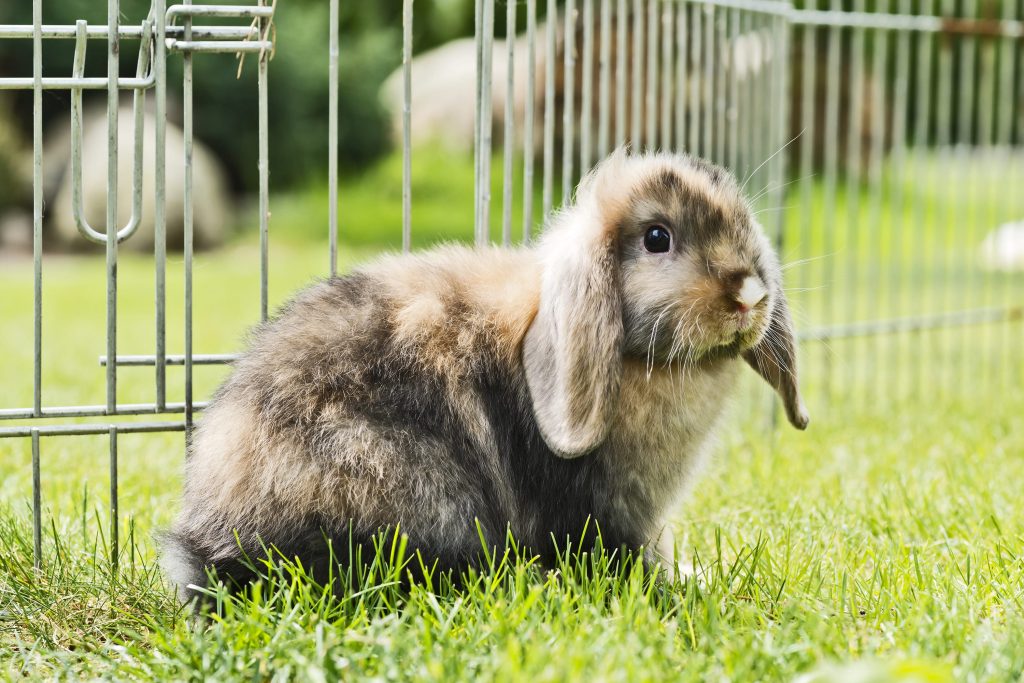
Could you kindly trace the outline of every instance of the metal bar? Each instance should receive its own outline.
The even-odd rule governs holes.
[[[157,406],[162,409],[166,404],[166,165],[166,125],[167,113],[166,90],[165,0],[154,0],[153,6],[156,22],[154,69],[156,81],[155,104],[155,163],[154,250],[155,276],[155,378]]]
[[[403,0],[403,106],[402,110],[403,144],[402,218],[402,249],[404,253],[409,253],[411,246],[411,111],[412,89],[412,48],[413,0]]]
[[[594,23],[593,0],[583,0],[582,20],[583,24],[583,38],[581,86],[582,92],[580,114],[580,175],[586,174],[593,162],[593,138],[592,134],[593,110]]]
[[[99,435],[108,434],[111,427],[116,427],[117,433],[141,433],[186,431],[186,422],[140,422],[121,425],[99,424],[56,425],[29,427],[0,428],[0,438],[17,438],[30,437],[35,433],[42,436],[93,435]],[[35,468],[33,474],[37,473]]]
[[[534,119],[536,108],[536,0],[527,0],[527,77],[526,90],[528,94],[524,115],[523,152],[524,156],[523,179],[523,244],[530,243],[533,221],[535,143]]]
[[[975,73],[977,58],[977,38],[966,35],[959,37],[960,51],[960,61],[957,87],[959,91],[955,153],[958,162],[956,166],[967,169],[968,178],[963,181],[965,197],[959,204],[958,237],[965,238],[967,247],[957,250],[964,273],[964,283],[955,288],[957,292],[955,308],[965,308],[971,305],[977,285],[974,248],[977,243],[975,222],[972,218],[972,206],[976,201],[976,174],[973,169],[975,162],[971,157],[968,148],[974,142],[975,124],[974,107],[978,98],[975,88]],[[973,378],[966,354],[956,354],[959,361],[959,378],[953,382],[962,383],[978,382],[981,378]],[[961,0],[961,10],[969,17],[973,17],[977,10],[977,0]]]
[[[615,127],[613,147],[624,145],[626,141],[626,97],[627,75],[627,35],[628,17],[626,0],[618,0],[616,11],[616,51],[615,112]]]
[[[167,403],[163,407],[151,402],[142,404],[119,404],[114,413],[108,412],[105,405],[53,407],[43,407],[38,416],[32,408],[14,409],[0,409],[0,420],[45,419],[59,419],[98,416],[125,416],[184,412],[184,403]],[[205,406],[206,402],[195,402],[195,407]]]
[[[477,153],[479,157],[480,219],[476,241],[478,245],[486,245],[490,238],[491,170],[493,112],[492,91],[493,63],[494,5],[494,0],[483,0],[482,25],[482,79],[480,117],[480,141]]]
[[[82,89],[71,89],[71,163],[72,185],[72,212],[76,219],[77,228],[82,235],[91,241],[102,244],[105,240],[106,236],[94,230],[82,216],[82,156],[81,152],[82,110]],[[86,54],[86,41],[85,37],[87,26],[85,20],[79,20],[77,24],[78,38],[76,42],[73,63],[73,78],[80,78],[84,74]]]
[[[600,42],[599,65],[599,105],[598,146],[597,155],[599,159],[605,158],[610,150],[610,112],[611,95],[610,91],[611,57],[611,0],[601,0],[600,13]]]
[[[166,15],[169,25],[178,17],[185,19],[199,17],[246,18],[253,18],[270,19],[273,15],[273,7],[262,4],[258,6],[234,5],[194,5],[188,0],[183,4],[173,5],[167,9]]]
[[[767,61],[767,52],[764,43],[764,34],[760,15],[750,14],[751,27],[750,36],[757,46],[756,60],[751,56],[750,61],[748,85],[749,89],[748,147],[751,156],[750,163],[751,168],[743,184],[750,188],[750,192],[756,196],[755,189],[759,192],[764,189],[763,172],[770,155],[767,149],[769,142],[766,138],[764,127],[764,121],[771,117],[760,113],[768,111],[768,103],[764,101],[766,83],[770,88],[770,82],[764,78],[765,65]],[[702,122],[704,121],[703,107],[698,107]],[[701,84],[702,91],[704,78],[702,73]],[[702,6],[698,11],[703,12]]]
[[[273,41],[268,40],[254,41],[190,41],[169,39],[167,43],[168,49],[173,52],[230,53],[262,53],[274,49]]]
[[[232,40],[241,41],[258,39],[259,31],[250,26],[194,26],[192,30],[193,38],[201,40]],[[41,39],[75,39],[77,35],[76,25],[45,25],[41,27]],[[32,25],[20,25],[0,24],[0,39],[33,39],[35,31]],[[122,40],[139,40],[143,38],[143,31],[141,26],[119,26],[119,34]],[[106,40],[108,35],[108,26],[89,26],[86,37],[90,40]],[[177,39],[185,33],[183,27],[167,27],[165,33],[166,38]],[[154,11],[156,23],[165,23],[164,11]]]
[[[830,10],[796,9],[788,2],[779,2],[775,0],[688,0],[691,4],[745,10],[764,15],[785,17],[792,25],[827,26],[949,34],[954,35],[975,35],[993,37],[1024,38],[1024,22],[1017,20],[984,20],[953,17],[954,12],[944,12],[944,16],[918,15],[899,15],[867,12],[861,9],[846,11],[835,5]]]
[[[676,139],[675,150],[685,152],[687,144],[687,88],[691,86],[688,69],[688,6],[684,3],[678,5],[676,20],[676,44],[675,109],[675,131]]]
[[[918,157],[927,152],[930,139],[933,70],[934,60],[932,52],[934,37],[930,34],[921,34],[918,38],[917,53],[918,75],[916,80],[919,90],[915,93],[917,112],[913,135],[913,144]],[[923,371],[922,355],[933,355],[937,353],[936,341],[932,338],[930,347],[923,353],[911,353],[911,373],[915,398],[923,394],[923,381],[926,375]],[[935,237],[931,234],[935,227],[929,226],[929,232],[917,266],[917,276],[922,277],[937,260],[936,255],[937,247]],[[927,209],[928,202],[925,192],[918,192],[915,198],[913,212],[914,223],[923,226],[930,225],[927,221],[931,218]],[[934,165],[929,164],[925,177],[921,179],[923,187],[929,190],[934,189],[935,181]],[[932,11],[932,0],[922,0],[918,11],[930,15]],[[934,295],[929,291],[923,303],[930,308],[934,303]]]
[[[82,153],[81,149],[82,129],[82,89],[73,89],[71,93],[71,165],[72,187],[72,212],[79,232],[91,242],[102,244],[106,243],[106,234],[97,231],[89,225],[84,215],[82,192]],[[79,20],[77,24],[78,32],[73,63],[73,78],[81,78],[84,72],[86,55],[86,34],[87,26],[85,20]]]
[[[328,153],[329,262],[329,272],[332,277],[337,274],[338,246],[338,155],[339,57],[339,0],[329,0],[329,40]]]
[[[885,131],[884,112],[888,74],[889,33],[877,32],[873,35],[872,56],[872,88],[870,114],[870,142],[868,168],[868,185],[870,196],[869,218],[866,227],[869,249],[881,247],[883,236],[881,232],[883,195],[885,189],[882,183],[882,167]],[[874,305],[881,308],[889,290],[889,266],[885,256],[879,255],[866,261],[864,271],[870,287],[866,288]],[[887,355],[882,349],[880,338],[875,338],[870,348],[865,343],[864,352],[879,359],[875,372],[888,374],[886,364]],[[865,392],[865,400],[867,404],[881,400],[881,397]],[[881,5],[887,7],[889,0],[880,0]]]
[[[715,92],[716,132],[714,161],[719,164],[726,165],[726,107],[727,93],[725,85],[725,70],[726,54],[728,47],[726,41],[726,23],[728,15],[724,12],[717,12],[715,18],[716,40],[717,49],[715,75]],[[788,55],[784,55],[784,59],[788,59]],[[784,60],[779,58],[780,63]],[[780,140],[779,144],[785,142]]]
[[[268,288],[269,266],[269,155],[268,144],[269,134],[268,111],[268,71],[269,51],[262,51],[259,56],[257,73],[258,89],[258,129],[259,133],[258,154],[259,189],[260,262],[260,311],[261,321],[267,321],[269,313],[269,295]],[[261,35],[266,42],[271,26],[268,15],[260,20]],[[260,7],[264,6],[267,0],[259,0]]]
[[[41,522],[41,473],[40,450],[40,428],[28,428],[28,433],[21,436],[31,436],[32,460],[32,499],[33,521],[33,562],[35,569],[40,570],[42,565]],[[4,430],[0,430],[1,435]],[[37,3],[41,0],[35,0]]]
[[[868,164],[868,184],[871,196],[871,207],[866,231],[870,234],[869,239],[877,251],[869,258],[865,268],[869,274],[874,305],[882,306],[885,291],[892,288],[889,273],[890,268],[883,267],[884,263],[881,247],[883,239],[882,228],[882,202],[885,190],[882,180],[882,164],[885,153],[886,122],[885,118],[886,98],[886,83],[889,78],[889,33],[880,31],[873,35],[871,67],[872,75],[870,157]],[[880,359],[873,367],[877,380],[880,372],[886,372],[886,356],[880,339],[876,339],[870,352]],[[880,395],[867,395],[869,401],[879,400]],[[886,314],[891,316],[899,314],[891,310]]]
[[[79,79],[66,77],[44,77],[39,85],[42,90],[69,90],[73,89],[92,90],[109,90],[110,79],[106,77],[84,77]],[[116,90],[146,89],[152,87],[155,82],[155,77],[151,74],[142,78],[116,78]],[[0,90],[26,90],[33,89],[36,85],[34,78],[0,78]]]
[[[192,366],[205,365],[216,365],[232,363],[239,358],[238,354],[191,354]],[[118,355],[117,360],[117,366],[154,366],[157,360],[157,356],[145,355]],[[165,355],[164,361],[166,366],[183,366],[185,362],[185,355]],[[102,367],[107,365],[108,356],[99,356],[99,363]]]
[[[513,184],[515,129],[515,115],[514,102],[515,76],[514,69],[516,30],[516,2],[506,2],[506,84],[505,97],[503,155],[502,244],[508,247],[511,243],[512,227]]]
[[[131,236],[138,228],[141,222],[142,212],[143,176],[146,90],[140,89],[133,92],[133,155],[131,197],[131,214],[127,226],[118,231],[117,237],[120,242]],[[137,76],[141,77],[150,70],[152,56],[151,52],[152,24],[148,19],[143,22],[143,39],[140,45],[137,63]]]
[[[777,254],[783,255],[785,251],[785,224],[786,212],[784,208],[785,203],[789,155],[784,151],[787,144],[787,128],[790,118],[789,113],[792,99],[790,81],[789,61],[790,51],[790,25],[781,18],[774,18],[776,38],[778,42],[773,53],[773,62],[776,68],[775,77],[778,86],[774,90],[775,103],[772,109],[774,113],[774,128],[773,133],[775,153],[775,182],[773,211],[775,215],[776,243]],[[773,410],[778,404],[773,401]]]
[[[909,307],[909,302],[904,299],[903,283],[907,251],[904,247],[904,236],[908,231],[898,229],[897,221],[902,221],[906,202],[903,186],[907,181],[905,159],[907,148],[908,95],[910,88],[910,33],[902,32],[897,35],[895,66],[895,76],[893,84],[893,103],[890,208],[890,241],[895,267],[891,269],[891,280],[889,286],[889,317],[898,317]],[[901,339],[894,353],[890,355],[895,365],[896,396],[905,401],[903,390],[909,375],[908,368],[910,364],[905,357],[905,339]],[[899,0],[899,10],[901,14],[908,14],[912,11],[911,0]]]
[[[33,406],[37,415],[41,410],[42,374],[42,259],[43,183],[42,72],[41,0],[33,0],[33,78],[34,82],[33,95]]]
[[[707,5],[700,9],[706,14],[703,25],[704,29],[703,43],[704,51],[703,58],[702,99],[704,110],[702,115],[703,119],[703,129],[700,154],[708,158],[713,154],[714,124],[713,116],[714,40],[714,30],[715,6]],[[765,82],[764,87],[769,85]]]
[[[1004,36],[1000,43],[999,66],[999,86],[998,90],[1000,95],[996,121],[997,137],[1000,145],[1009,147],[1013,140],[1013,120],[1015,107],[1013,98],[1014,84],[1014,73],[1016,65],[1014,46],[1010,38]],[[1003,2],[1003,21],[1012,21],[1016,11],[1013,2]]]
[[[1014,96],[1015,72],[1019,65],[1013,43],[1010,39],[1005,38],[1000,41],[999,57],[998,98],[996,118],[996,143],[1000,151],[1000,156],[1011,170],[1007,187],[1021,187],[1020,164],[1011,163],[1015,155],[1020,153],[1014,145],[1014,132],[1015,100]],[[1015,337],[1010,325],[1004,325],[1002,334],[1000,360],[1003,370],[1000,374],[999,390],[1006,391],[1015,381],[1010,371],[1013,349],[1017,347],[1019,353],[1019,337]],[[1003,276],[1000,297],[1004,306],[1010,306],[1013,296],[1011,278]],[[1018,11],[1013,2],[1003,2],[1003,20],[1012,20]],[[992,183],[993,192],[998,192],[996,183]],[[1018,131],[1020,136],[1024,136],[1024,127]],[[1020,216],[1024,212],[1014,205]],[[1021,137],[1017,137],[1018,145],[1021,141]]]
[[[768,15],[779,15],[790,17],[796,13],[789,2],[780,2],[776,0],[686,0],[689,4],[694,5],[699,12],[701,6],[713,6],[746,10],[749,14]]]
[[[953,18],[951,13],[945,16],[897,15],[882,13],[869,13],[859,10],[851,12],[831,12],[800,10],[794,10],[791,14],[791,21],[796,24],[824,26],[843,26],[882,30],[921,32],[952,35],[971,35],[993,37],[1004,37],[1020,39],[1024,36],[1024,22],[1016,21],[1008,22],[979,20],[967,18]],[[723,0],[724,4],[732,0]],[[693,0],[700,2],[707,0]]]
[[[648,0],[647,32],[646,75],[645,106],[646,124],[643,145],[645,149],[653,150],[657,148],[658,82],[658,58],[659,36],[659,0]]]
[[[728,16],[728,46],[727,53],[729,57],[728,61],[729,101],[728,107],[729,143],[729,160],[727,167],[734,173],[738,173],[740,161],[739,128],[739,121],[740,117],[738,111],[741,107],[740,99],[739,78],[737,63],[738,44],[740,33],[740,17],[739,10],[730,9]]]
[[[481,215],[483,190],[481,180],[481,152],[483,109],[483,83],[484,79],[483,68],[483,4],[484,0],[476,0],[474,6],[475,87],[474,132],[473,152],[474,156],[474,241],[478,246],[482,244],[481,233]]]
[[[193,53],[187,52],[183,54],[184,67],[183,78],[183,126],[184,146],[183,239],[184,273],[184,391],[186,438],[187,443],[193,422],[193,378],[192,365],[193,343],[192,313],[193,297],[193,229],[194,225],[193,182]],[[191,39],[191,18],[185,16],[185,40]],[[107,358],[117,358],[116,354],[108,353]],[[118,363],[109,363],[107,367],[114,367]]]
[[[116,427],[111,426],[108,431],[109,450],[110,508],[110,560],[112,568],[115,573],[118,567],[119,545],[118,464],[118,436]]]
[[[812,174],[816,144],[815,124],[816,114],[816,99],[819,65],[817,56],[817,27],[803,26],[802,31],[802,42],[799,60],[801,67],[801,81],[799,151],[799,165],[800,215],[801,219],[799,253],[800,259],[806,259],[806,254],[812,251],[812,224],[817,218],[817,213],[814,209],[813,192],[815,184]],[[800,267],[799,286],[805,291],[809,291],[809,267]],[[808,302],[806,309],[812,309]]]
[[[752,167],[750,163],[752,151],[748,143],[749,137],[749,121],[751,116],[750,93],[750,80],[745,56],[748,50],[743,49],[750,39],[749,35],[750,21],[750,12],[740,11],[737,30],[738,36],[733,52],[736,69],[737,110],[736,114],[737,122],[736,142],[738,163],[734,171],[737,177],[745,183],[749,181],[749,172]],[[688,120],[687,126],[691,125]]]
[[[774,247],[780,258],[784,257],[786,245],[785,236],[785,212],[784,208],[786,161],[789,155],[786,146],[786,127],[788,123],[788,108],[790,97],[788,86],[789,59],[790,55],[788,33],[789,23],[776,15],[766,19],[766,29],[771,31],[769,74],[771,84],[766,95],[769,106],[769,130],[766,138],[771,140],[771,156],[769,156],[768,185],[762,192],[770,202],[769,211],[774,224]],[[775,430],[779,425],[780,405],[769,394],[762,402],[770,429]],[[718,90],[719,84],[716,79],[715,88],[716,113],[721,96]],[[716,161],[721,161],[717,156],[718,141],[721,137],[721,128],[716,138]]]
[[[108,47],[107,70],[108,82],[107,95],[108,137],[106,235],[115,237],[105,240],[106,248],[107,315],[106,342],[108,358],[117,356],[117,271],[118,193],[119,91],[116,84],[119,68],[120,41],[117,30],[119,19],[119,0],[108,0]],[[113,365],[106,368],[106,389],[108,409],[113,410],[117,401],[117,367]]]
[[[702,36],[701,23],[702,7],[694,3],[690,4],[691,17],[689,34],[690,38],[690,58],[689,85],[691,100],[689,107],[690,118],[689,125],[689,147],[687,151],[691,154],[700,155],[700,138],[701,130],[700,126],[701,106],[700,100],[702,85],[700,68],[701,60],[701,40]]]
[[[550,216],[553,205],[554,153],[555,101],[555,75],[557,11],[556,0],[547,0],[546,11],[546,35],[545,80],[543,135],[542,208],[544,222]]]
[[[996,103],[995,85],[996,77],[996,56],[997,46],[995,41],[987,40],[977,45],[980,52],[979,66],[977,139],[975,145],[982,148],[985,158],[994,158],[995,143],[994,134]],[[975,220],[972,224],[973,228],[996,225],[998,216],[996,210],[998,199],[995,193],[996,183],[989,164],[982,162],[976,154],[972,162],[976,170],[973,174],[975,194]],[[986,328],[985,348],[992,354],[993,362],[989,362],[989,372],[985,373],[985,389],[990,392],[998,378],[998,348],[994,343],[997,330]],[[991,269],[980,274],[982,291],[982,305],[989,307],[995,305],[994,294],[995,272]],[[972,229],[971,244],[976,233]]]
[[[575,0],[566,0],[565,11],[564,49],[563,62],[563,132],[562,185],[562,207],[568,206],[572,197],[573,179],[573,157],[574,135],[573,119],[574,113],[576,48],[575,43],[576,12],[575,5]]]
[[[661,15],[661,34],[662,38],[661,69],[661,99],[660,122],[661,126],[659,147],[666,151],[672,149],[672,132],[673,76],[672,72],[673,60],[673,48],[674,10],[677,4],[673,2],[665,2]]]
[[[937,112],[936,144],[943,153],[947,153],[951,145],[953,100],[953,48],[952,41],[939,41],[938,52]],[[953,260],[952,250],[948,246],[944,249],[940,248],[941,222],[945,227],[946,245],[950,242],[955,230],[955,217],[953,211],[947,211],[936,220],[936,272],[945,270],[947,274],[952,270]],[[942,284],[938,305],[943,311],[951,309],[953,279],[947,276]],[[940,374],[945,380],[944,385],[948,390],[951,379],[947,362],[942,362]],[[955,9],[953,0],[944,0],[939,7],[941,12],[949,14]],[[946,168],[942,176],[948,185],[952,185],[955,181],[953,168]],[[934,349],[939,353],[942,347],[937,339]],[[949,337],[945,336],[942,341],[949,342]],[[936,184],[941,186],[941,182],[937,179]]]
[[[641,128],[643,83],[642,52],[644,32],[643,13],[643,0],[633,0],[633,34],[631,58],[632,68],[632,90],[630,125],[630,143],[633,148],[638,151],[642,150]]]
[[[888,320],[863,322],[809,329],[798,334],[799,340],[803,342],[826,341],[839,339],[932,330],[943,330],[972,325],[1018,322],[1024,319],[1024,306],[1013,306],[1008,308],[981,309],[937,314],[928,316],[918,316]]]
[[[826,217],[837,216],[837,194],[839,119],[841,32],[837,26],[828,27],[827,39],[826,106],[824,128],[824,194],[822,215]],[[840,228],[838,219],[832,228],[825,230],[823,242],[825,258],[821,259],[819,272],[820,286],[825,287],[830,294],[820,297],[821,307],[820,318],[824,325],[831,326],[838,303],[838,279],[839,260],[836,254],[836,234]],[[831,398],[833,367],[831,354],[824,352],[822,371],[825,397]],[[830,0],[830,5],[834,10],[840,6],[840,0]]]
[[[116,240],[120,243],[133,235],[141,224],[142,206],[145,90],[135,90],[133,98],[133,139],[134,143],[131,188],[131,215],[126,225],[120,228],[115,227],[102,233],[91,227],[85,217],[82,196],[82,141],[81,89],[73,89],[71,95],[71,140],[72,214],[79,233],[93,243],[106,244],[109,232],[116,232]],[[85,69],[86,35],[87,28],[86,21],[77,22],[78,35],[74,52],[73,76],[80,79]],[[150,37],[152,33],[152,27],[148,19],[141,27],[146,38],[140,45],[140,52],[137,64],[137,77],[142,77],[150,68]],[[114,82],[114,78],[107,78],[108,84]]]
[[[802,53],[799,60],[802,66],[801,97],[801,118],[799,174],[800,178],[801,206],[801,250],[806,251],[810,247],[812,223],[816,217],[813,208],[812,191],[815,183],[812,174],[814,148],[816,139],[814,130],[815,114],[815,100],[818,64],[816,42],[817,28],[804,26],[803,31]],[[800,286],[806,290],[808,286],[808,268],[800,268]]]
[[[852,31],[850,93],[847,138],[846,161],[847,170],[845,198],[846,202],[847,266],[847,292],[857,292],[861,284],[859,263],[866,245],[862,237],[860,209],[862,136],[862,120],[864,81],[863,69],[866,47],[866,33],[864,27],[855,27]],[[859,344],[850,348],[847,379],[850,387],[854,385],[854,374],[858,367],[863,369],[866,358],[862,353],[863,349]],[[849,296],[844,316],[848,320],[858,320],[863,302],[860,297]],[[854,0],[855,11],[863,12],[867,0]]]

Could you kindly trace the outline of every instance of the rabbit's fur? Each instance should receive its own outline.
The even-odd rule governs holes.
[[[599,526],[605,547],[648,548],[661,534],[665,516],[694,477],[744,358],[779,391],[792,424],[802,429],[808,420],[797,390],[795,348],[777,260],[731,174],[698,159],[670,154],[631,155],[620,149],[582,180],[575,204],[555,216],[537,246],[517,249],[448,247],[413,255],[387,256],[347,276],[325,280],[298,294],[275,318],[254,330],[250,345],[201,418],[189,446],[183,509],[164,546],[164,565],[186,599],[205,581],[208,567],[241,583],[249,578],[239,559],[270,545],[320,570],[331,538],[336,552],[385,528],[398,526],[425,558],[455,569],[473,563],[482,550],[476,522],[489,543],[500,543],[509,528],[520,544],[550,559],[554,543]],[[657,223],[672,232],[669,252],[651,254],[644,248],[646,232]],[[744,297],[755,304],[744,315],[735,302]]]

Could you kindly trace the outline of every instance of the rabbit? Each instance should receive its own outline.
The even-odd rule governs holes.
[[[573,204],[555,214],[535,245],[514,248],[445,246],[414,254],[388,255],[351,273],[312,284],[251,333],[250,343],[201,416],[188,446],[182,510],[164,542],[163,563],[183,602],[193,599],[214,569],[219,578],[242,586],[253,579],[241,560],[270,546],[325,575],[329,540],[335,551],[369,541],[377,530],[399,528],[420,555],[448,570],[469,567],[480,558],[481,536],[495,544],[509,533],[543,562],[554,560],[557,542],[599,529],[604,547],[627,549],[671,573],[674,554],[664,520],[699,472],[744,359],[778,392],[791,424],[804,430],[809,418],[798,389],[796,348],[778,260],[733,177],[723,169],[689,155],[618,150],[583,177]]]

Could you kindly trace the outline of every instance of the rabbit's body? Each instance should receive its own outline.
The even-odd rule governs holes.
[[[548,448],[533,420],[530,396],[519,353],[539,301],[539,262],[532,251],[444,249],[421,255],[388,258],[351,276],[320,282],[299,295],[281,315],[255,332],[253,345],[216,396],[195,433],[187,466],[186,509],[177,528],[172,572],[179,585],[204,584],[206,565],[232,570],[242,548],[257,555],[260,541],[305,558],[325,552],[325,532],[339,549],[348,544],[349,524],[357,540],[397,523],[415,548],[449,566],[466,564],[481,551],[475,519],[491,542],[502,542],[507,525],[520,542],[543,555],[552,552],[552,538],[577,541],[584,528],[599,526],[605,545],[636,548],[654,541],[666,510],[697,465],[739,363],[734,357],[691,369],[657,367],[649,375],[645,358],[628,358],[622,380],[623,402],[606,442],[587,458],[561,459]]]
[[[489,543],[502,543],[508,527],[520,544],[548,559],[558,545],[599,529],[606,547],[649,548],[661,534],[665,516],[698,469],[735,380],[740,354],[770,333],[769,315],[780,299],[760,305],[760,330],[746,318],[714,345],[678,347],[683,323],[665,340],[658,336],[664,309],[641,310],[631,298],[656,296],[662,285],[633,293],[629,268],[587,271],[584,279],[557,278],[558,270],[582,268],[551,245],[568,236],[585,244],[606,240],[618,258],[628,258],[610,228],[579,239],[574,224],[598,219],[579,210],[567,213],[540,249],[476,249],[448,247],[417,255],[386,257],[348,276],[321,282],[299,294],[276,318],[256,329],[250,346],[203,415],[188,451],[184,508],[165,548],[165,566],[178,586],[205,585],[207,567],[241,581],[249,577],[238,560],[271,545],[323,573],[329,537],[341,562],[350,537],[363,543],[380,529],[398,526],[425,558],[456,569],[474,561],[482,549],[477,524]],[[776,369],[792,370],[792,358],[780,359]]]

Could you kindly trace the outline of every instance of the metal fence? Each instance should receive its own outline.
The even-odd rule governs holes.
[[[475,195],[473,205],[476,243],[528,241],[569,194],[580,174],[616,146],[686,150],[725,165],[740,177],[759,217],[791,266],[786,275],[804,341],[804,373],[812,405],[820,412],[855,403],[890,407],[910,398],[934,400],[965,382],[984,382],[992,391],[1020,381],[1023,351],[1019,336],[1024,278],[979,261],[979,246],[991,227],[1024,217],[1024,68],[1021,2],[978,3],[973,0],[877,0],[869,14],[865,0],[803,3],[748,0],[546,0],[476,1]],[[257,62],[259,149],[260,314],[268,317],[268,223],[267,74],[274,9],[263,0],[250,6],[171,5],[154,0],[150,16],[136,25],[121,25],[117,0],[108,0],[108,25],[44,26],[41,0],[33,0],[34,25],[0,27],[0,39],[32,40],[35,66],[30,77],[0,78],[0,88],[32,89],[34,96],[34,405],[0,409],[0,436],[31,439],[36,558],[41,558],[40,448],[44,438],[100,433],[109,437],[112,557],[117,558],[117,435],[130,432],[187,431],[202,404],[193,394],[193,370],[197,365],[228,363],[232,356],[200,353],[192,345],[192,203],[191,197],[192,61],[204,52],[252,52]],[[43,314],[42,93],[49,88],[71,90],[72,170],[80,188],[81,91],[106,90],[108,106],[108,208],[105,228],[90,227],[82,216],[80,191],[73,198],[82,237],[106,245],[107,334],[103,365],[107,401],[101,405],[47,406],[42,402]],[[185,203],[183,355],[168,354],[164,180],[168,55],[184,59]],[[142,208],[137,198],[143,174],[153,174],[157,194],[153,264],[155,348],[150,355],[119,354],[117,327],[118,244],[132,237]],[[338,0],[330,0],[330,80],[328,272],[338,271]],[[403,0],[403,248],[408,250],[415,213],[411,174],[413,1]],[[134,92],[134,212],[128,225],[117,226],[118,94]],[[118,403],[118,368],[142,365],[154,368],[153,401],[140,404]],[[76,41],[71,76],[42,75],[42,49],[46,40]],[[143,108],[149,90],[156,98],[156,168],[142,168]],[[86,41],[107,41],[107,77],[84,77]],[[117,75],[120,44],[138,44],[138,68],[134,79]],[[180,365],[185,378],[180,401],[168,395],[167,369]],[[492,84],[497,77],[505,80],[504,111],[495,116]],[[492,197],[491,159],[501,153],[500,196]],[[495,12],[505,10],[508,29],[504,41],[494,35]],[[494,50],[506,50],[507,72],[493,73]],[[518,113],[511,92],[525,91],[527,106]],[[523,204],[523,225],[513,225],[513,203]],[[206,16],[222,19],[216,26],[202,25]]]

